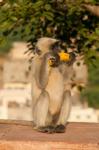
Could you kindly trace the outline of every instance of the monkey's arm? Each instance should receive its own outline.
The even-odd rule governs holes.
[[[51,66],[49,64],[49,62],[48,62],[51,57],[50,53],[46,53],[43,57],[41,61],[41,63],[38,71],[36,75],[36,78],[39,84],[41,89],[45,89],[48,82],[49,76],[51,70]]]

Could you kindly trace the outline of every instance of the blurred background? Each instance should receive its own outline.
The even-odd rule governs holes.
[[[69,51],[76,51],[79,56],[73,65],[73,68],[75,72],[75,84],[69,85],[66,87],[71,91],[72,97],[72,102],[73,104],[71,113],[68,121],[81,122],[95,122],[99,123],[99,4],[98,0],[78,0],[74,1],[70,0],[47,0],[49,1],[41,0],[16,0],[1,0],[0,3],[0,119],[5,119],[28,120],[32,120],[31,111],[31,72],[29,69],[30,64],[29,59],[31,58],[31,54],[23,54],[29,49],[33,50],[36,42],[38,38],[46,36],[49,37],[53,37],[62,40],[65,44],[64,48]],[[27,47],[29,43],[32,47]]]

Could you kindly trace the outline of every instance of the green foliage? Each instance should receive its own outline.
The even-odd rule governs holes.
[[[75,0],[77,1],[69,0],[5,0],[5,1],[1,3],[0,10],[0,46],[2,49],[2,46],[7,45],[8,41],[11,42],[14,40],[17,40],[30,41],[34,47],[34,45],[37,39],[44,36],[53,37],[60,39],[66,42],[68,48],[72,45],[71,38],[75,38],[76,39],[75,46],[79,50],[77,51],[82,52],[84,53],[86,57],[86,61],[89,62],[90,58],[92,58],[98,48],[99,48],[99,18],[93,16],[82,7],[82,4],[88,2],[86,3],[95,4],[99,4],[98,0]],[[95,50],[93,54],[93,46]],[[1,48],[0,51],[2,50]]]
[[[99,48],[99,17],[97,17],[93,15],[84,8],[82,4],[86,3],[88,4],[99,5],[99,0],[45,0],[5,0],[2,2],[0,2],[0,53],[4,53],[8,52],[9,48],[9,47],[13,41],[19,40],[31,42],[32,46],[34,47],[36,40],[41,37],[45,36],[57,38],[66,42],[67,47],[71,47],[72,45],[77,48],[79,53],[83,53],[85,57],[86,62],[89,66],[89,78],[90,84],[87,89],[88,90],[84,91],[83,95],[87,96],[88,100],[90,106],[98,107],[99,109],[99,95],[98,97],[99,89],[99,68],[98,70],[99,63],[98,58],[99,60],[99,54],[98,56]],[[75,41],[73,44],[71,38],[75,39]]]
[[[82,96],[84,99],[84,96],[87,100],[89,104],[89,106],[97,108],[99,108],[99,57],[97,60],[97,64],[96,62],[94,67],[94,65],[90,65],[89,63],[89,82],[88,87],[82,92]]]
[[[85,97],[88,102],[88,105],[91,107],[98,108],[99,110],[99,86],[98,89],[94,88],[85,90],[83,96],[84,99]]]

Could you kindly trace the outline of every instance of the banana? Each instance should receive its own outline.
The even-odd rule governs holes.
[[[57,54],[60,56],[60,61],[65,61],[65,62],[70,60],[70,55],[67,53],[63,51],[65,50],[60,50],[62,51]]]

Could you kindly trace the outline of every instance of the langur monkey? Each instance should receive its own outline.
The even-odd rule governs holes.
[[[58,42],[58,40],[50,38],[42,38],[40,39],[39,39],[36,46],[37,46],[37,52],[39,52],[39,54],[35,54],[34,58],[33,59],[31,68],[32,70],[32,106],[33,122],[34,128],[38,130],[39,131],[49,133],[55,133],[53,132],[60,133],[65,132],[65,125],[66,127],[68,117],[70,113],[71,107],[71,95],[70,91],[66,90],[65,89],[65,83],[64,85],[65,78],[63,75],[62,71],[60,70],[59,65],[57,65],[53,67],[50,65],[49,64],[49,60],[54,60],[54,58],[51,52],[51,48],[54,44]]]

